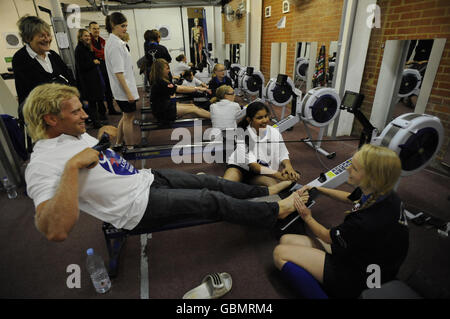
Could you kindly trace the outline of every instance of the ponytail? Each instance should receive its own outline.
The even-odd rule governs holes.
[[[105,26],[108,33],[112,33],[112,27],[110,19],[110,15],[108,15],[107,17],[106,15],[105,22]]]

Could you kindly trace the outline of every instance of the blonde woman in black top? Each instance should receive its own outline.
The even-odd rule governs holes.
[[[356,298],[367,287],[368,271],[370,265],[378,266],[381,271],[381,283],[393,280],[406,256],[408,248],[408,230],[402,202],[393,190],[401,173],[401,162],[396,153],[388,148],[366,144],[353,156],[351,166],[347,168],[349,174],[348,182],[357,188],[351,194],[340,190],[318,187],[319,192],[334,199],[354,205],[341,225],[328,229],[316,221],[309,210],[299,198],[311,187],[305,186],[298,191],[298,197],[295,201],[296,209],[314,236],[310,237],[301,235],[286,235],[281,238],[280,243],[274,250],[274,261],[277,268],[281,270],[298,289],[302,288],[300,282],[296,283],[299,266],[303,268],[322,284],[329,297]]]

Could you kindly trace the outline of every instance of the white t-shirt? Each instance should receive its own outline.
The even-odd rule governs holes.
[[[198,79],[194,77],[190,82],[185,79],[183,80],[182,85],[184,86],[193,87],[197,87],[202,85],[202,82]]]
[[[139,99],[139,96],[134,75],[132,58],[130,53],[126,47],[126,43],[115,35],[111,33],[106,42],[104,51],[105,53],[105,62],[110,83],[114,99],[121,101],[128,101],[128,97],[119,82],[115,74],[118,73],[123,73],[126,82],[135,100]]]
[[[185,71],[190,70],[190,68],[188,64],[182,61],[176,61],[171,69],[173,76],[178,76]]]
[[[246,112],[246,108],[241,110],[241,108],[238,103],[230,101],[226,99],[221,99],[223,100],[217,102],[210,105],[210,110],[212,127],[221,129],[221,130],[229,128],[236,128],[237,126],[236,121],[244,116]]]
[[[207,68],[204,68],[202,72],[198,72],[193,76],[198,79],[204,83],[209,83],[209,82],[211,79],[211,75],[209,73]]]
[[[249,136],[249,147],[247,152],[245,142],[242,140],[238,140],[235,150],[228,159],[228,164],[233,164],[241,167],[246,170],[249,170],[249,164],[256,163],[269,168],[275,171],[279,169],[282,161],[289,158],[289,153],[283,141],[282,136],[277,129],[267,125],[264,136],[257,136],[255,129],[249,126],[244,134]]]
[[[108,149],[100,154],[100,161],[93,169],[80,169],[79,174],[79,209],[101,220],[112,224],[117,228],[133,229],[140,221],[146,209],[150,191],[150,187],[154,179],[150,169],[137,170],[119,155],[110,149]],[[97,139],[85,133],[78,137],[63,134],[55,138],[40,140],[36,143],[29,163],[26,169],[25,174],[28,195],[33,199],[35,207],[54,196],[67,161],[81,151],[98,143]]]

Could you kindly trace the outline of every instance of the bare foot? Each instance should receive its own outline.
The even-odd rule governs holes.
[[[297,210],[295,208],[294,201],[295,197],[300,197],[302,201],[306,204],[308,200],[309,196],[304,194],[305,195],[300,196],[297,192],[293,192],[290,196],[282,200],[278,201],[279,207],[279,213],[278,217],[279,219],[283,219],[293,212]]]
[[[269,193],[269,195],[272,195],[277,194],[288,187],[292,184],[292,181],[283,181],[274,185],[272,185],[268,187]]]
[[[294,200],[295,196],[300,196],[295,192],[293,192],[290,196],[285,198],[285,199],[278,201],[279,209],[279,213],[278,217],[279,219],[283,219],[296,210],[294,204]]]

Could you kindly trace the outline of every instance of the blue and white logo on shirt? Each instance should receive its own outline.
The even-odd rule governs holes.
[[[106,170],[117,175],[130,175],[137,174],[138,170],[135,169],[133,165],[132,165],[120,156],[120,155],[109,149],[101,152],[99,156],[99,164]]]

